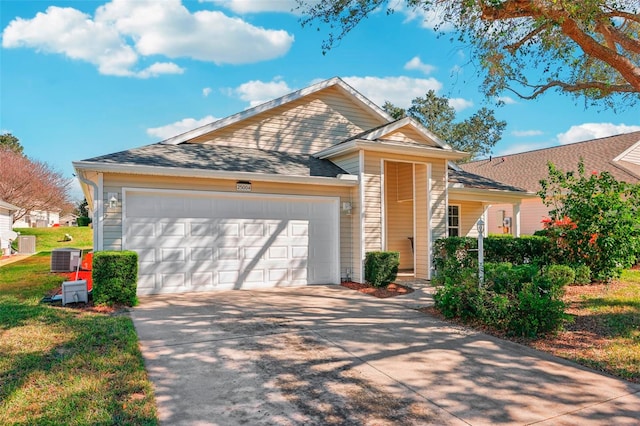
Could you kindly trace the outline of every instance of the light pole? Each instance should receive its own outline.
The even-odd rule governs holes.
[[[484,227],[485,224],[482,218],[477,221],[478,243],[478,267],[479,269],[478,274],[479,282],[479,286],[482,286],[484,281],[484,256],[483,249]]]

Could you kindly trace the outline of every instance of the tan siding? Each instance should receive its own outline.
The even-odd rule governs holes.
[[[333,145],[366,129],[374,127],[383,123],[382,119],[373,115],[366,109],[341,93],[335,88],[330,88],[289,103],[200,137],[193,139],[194,143],[214,143],[219,145],[285,151],[292,153],[313,153]]]
[[[431,204],[432,218],[431,222],[432,228],[432,236],[433,240],[446,237],[447,231],[446,214],[447,216],[446,183],[446,160],[436,160],[432,163],[431,178]]]
[[[261,182],[253,181],[252,193],[340,197],[340,207],[343,202],[352,202],[354,208],[350,216],[340,210],[340,268],[341,276],[345,278],[347,268],[351,269],[352,276],[358,270],[359,264],[358,256],[353,250],[353,230],[359,214],[357,203],[353,202],[356,197],[355,189],[350,187],[337,187],[321,185],[313,185]],[[204,191],[235,192],[235,180],[167,177],[157,177],[133,175],[104,174],[104,195],[103,200],[108,206],[107,192],[117,192],[121,195],[123,187]],[[105,250],[122,250],[122,211],[120,207],[112,212],[107,209],[103,234]]]
[[[415,191],[416,195],[415,200],[415,241],[414,241],[416,253],[415,273],[416,277],[425,279],[429,278],[429,272],[431,268],[430,259],[430,248],[428,218],[428,196],[427,173],[427,165],[415,164]]]
[[[353,175],[358,175],[360,171],[359,170],[359,154],[360,153],[356,152],[345,155],[337,157],[331,159],[331,163],[332,162],[340,167],[347,172]]]
[[[413,186],[413,164],[407,163],[385,162],[385,200],[386,222],[386,249],[390,251],[398,251],[400,254],[400,269],[413,269],[413,252],[411,247],[411,243],[408,237],[414,237],[413,222],[413,202],[412,197],[407,201],[399,201],[398,193],[402,186],[407,186],[411,188],[411,195]],[[408,170],[410,176],[405,176]]]
[[[428,146],[438,146],[433,142],[426,139],[425,140],[425,136],[409,126],[406,126],[402,128],[388,134],[384,135],[383,139],[386,140],[405,142],[422,143]]]
[[[380,156],[375,154],[365,152],[364,157],[364,174],[363,178],[364,194],[364,234],[365,252],[378,251],[382,249],[382,210],[381,199],[381,165]]]
[[[542,219],[549,216],[549,211],[539,198],[523,200],[520,206],[520,235],[533,235],[534,232],[542,229]],[[500,219],[503,215],[499,212],[504,211],[504,216],[512,218],[512,226],[508,233],[514,234],[513,226],[515,222],[513,211],[513,206],[510,204],[495,204],[490,207],[488,211],[488,233],[501,234],[505,233],[505,229],[502,224]]]
[[[478,220],[482,216],[484,209],[482,203],[465,201],[461,202],[455,202],[450,200],[450,204],[458,204],[460,207],[460,235],[463,236],[477,238],[478,234],[476,225]]]

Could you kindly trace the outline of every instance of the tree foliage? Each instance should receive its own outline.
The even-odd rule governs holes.
[[[431,90],[423,97],[418,97],[412,100],[411,107],[407,110],[395,106],[387,101],[382,108],[395,119],[410,116],[421,122],[424,126],[441,139],[456,149],[470,153],[475,158],[490,154],[491,150],[500,139],[506,126],[506,122],[497,120],[494,115],[494,111],[484,107],[465,120],[456,122],[456,111],[450,104],[447,98],[438,96]]]
[[[633,265],[640,251],[640,186],[618,181],[608,172],[592,172],[588,177],[585,172],[584,163],[580,161],[577,175],[572,171],[562,172],[549,162],[549,177],[541,181],[541,189],[538,194],[546,205],[552,208],[549,219],[545,220],[545,227],[555,243],[556,257],[566,263],[588,266],[596,279],[607,280],[617,277],[623,268],[627,268]]]
[[[0,199],[23,209],[14,215],[14,220],[19,220],[31,210],[66,210],[70,203],[69,191],[71,184],[71,180],[65,177],[59,172],[54,170],[45,162],[31,160],[25,156],[8,149],[0,149]]]
[[[0,135],[0,149],[5,150],[9,150],[21,155],[23,155],[23,146],[20,144],[19,139],[10,133],[5,133]]]
[[[635,104],[640,98],[640,2],[633,0],[407,0],[400,2],[385,0],[360,0],[354,1],[332,0],[315,1],[297,0],[303,12],[302,24],[307,25],[317,21],[329,24],[331,31],[322,49],[329,50],[362,20],[375,11],[383,9],[392,14],[392,6],[406,7],[436,14],[441,20],[436,29],[453,26],[460,41],[468,44],[484,75],[482,88],[489,98],[509,90],[524,99],[533,99],[552,88],[593,101],[604,101],[608,105],[624,103]]]

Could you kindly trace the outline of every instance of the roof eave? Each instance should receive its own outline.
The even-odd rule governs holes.
[[[418,155],[424,157],[441,158],[453,160],[468,158],[469,154],[465,152],[426,146],[422,147],[410,146],[386,141],[384,142],[364,140],[353,140],[345,143],[334,145],[313,155],[321,159],[330,159],[342,155],[357,151],[361,149],[377,152]]]
[[[354,186],[358,184],[357,176],[347,175],[340,175],[334,177],[307,176],[270,174],[250,172],[241,172],[195,169],[176,167],[167,167],[135,165],[110,164],[79,161],[80,162],[73,162],[74,169],[79,173],[90,171],[101,173],[134,174],[143,175],[181,177],[202,178],[210,178],[238,180],[253,180],[269,182],[295,183],[321,185],[340,186]]]
[[[477,201],[487,203],[511,203],[511,204],[519,202],[523,199],[532,199],[538,197],[536,193],[530,192],[492,189],[457,187],[450,184],[448,188],[449,196],[450,200],[473,201]]]

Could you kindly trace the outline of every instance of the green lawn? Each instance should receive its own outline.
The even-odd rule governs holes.
[[[51,249],[64,246],[57,241],[58,236],[70,230],[80,231],[70,246],[81,248],[89,246],[84,235],[88,228],[46,228],[44,234],[38,229],[40,254],[0,267],[0,425],[29,424],[122,425],[157,424],[156,409],[151,385],[146,373],[132,321],[126,314],[104,313],[94,310],[55,306],[39,303],[44,294],[61,283],[63,278],[49,272]]]
[[[36,251],[40,252],[44,251],[46,252],[51,251],[56,248],[69,247],[84,249],[88,249],[92,248],[92,244],[93,232],[92,228],[86,227],[53,227],[49,228],[15,228],[14,231],[18,232],[22,235],[36,235]],[[64,241],[66,233],[72,237],[72,241]]]

